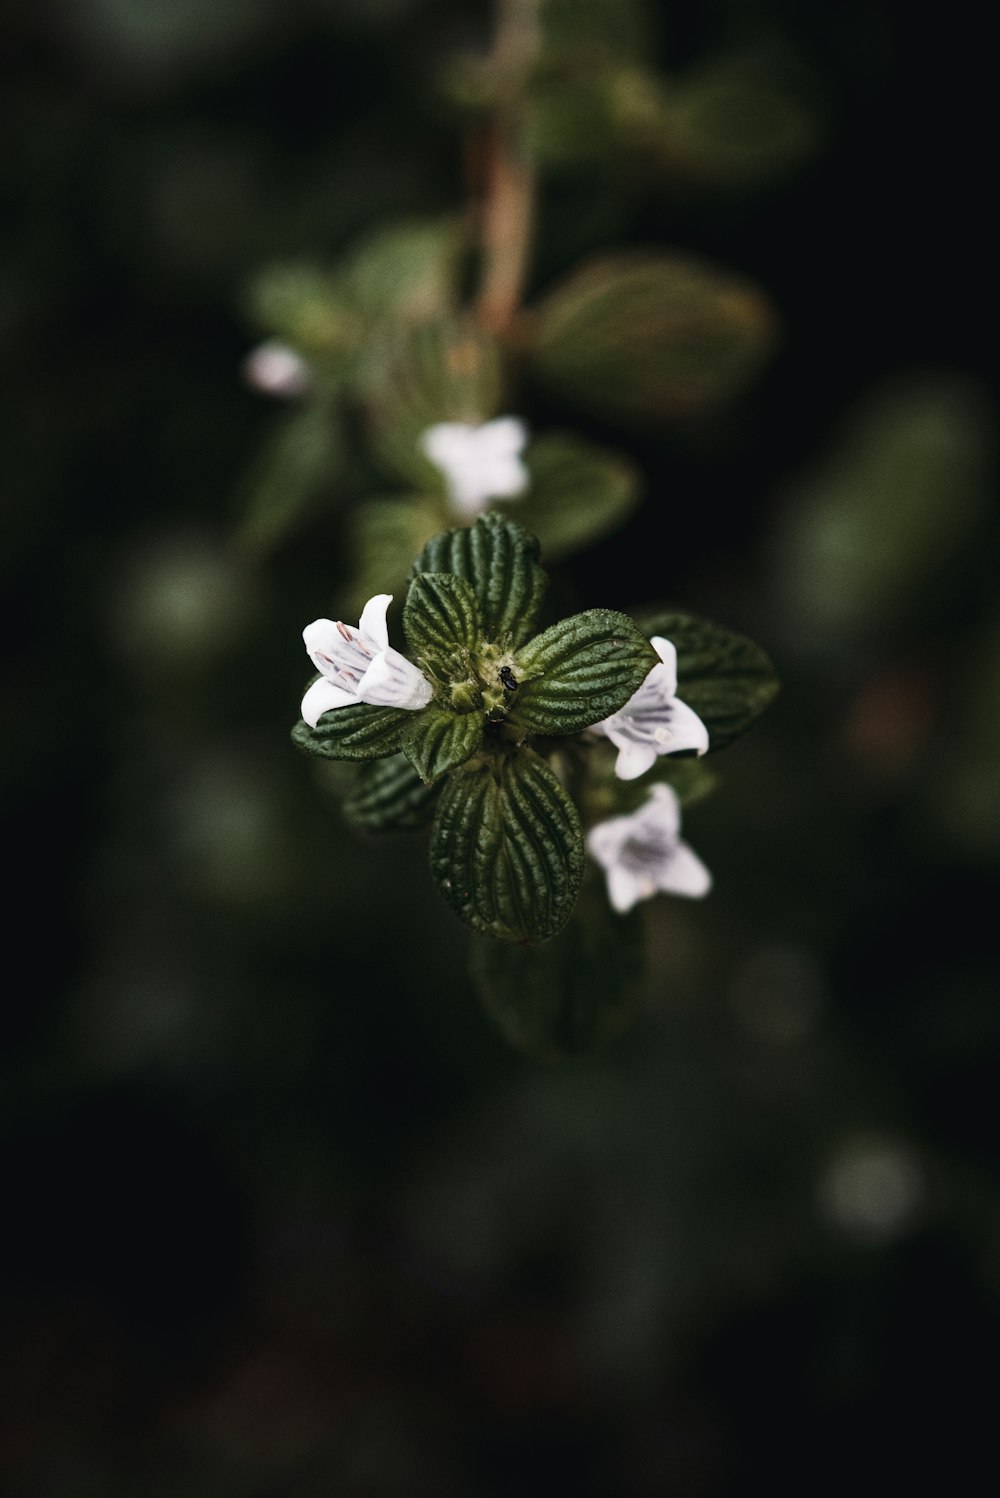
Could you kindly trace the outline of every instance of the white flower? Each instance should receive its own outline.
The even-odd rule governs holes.
[[[275,338],[260,344],[246,356],[242,368],[244,378],[251,387],[265,394],[283,398],[293,398],[305,394],[311,385],[311,374],[307,362],[290,347]]]
[[[392,595],[375,595],[365,606],[357,628],[327,619],[316,620],[302,632],[306,650],[322,677],[307,689],[301,705],[301,715],[309,726],[315,728],[321,715],[330,710],[360,703],[418,710],[428,703],[432,695],[431,685],[415,665],[389,646],[386,614]]]
[[[515,417],[501,417],[478,426],[455,422],[437,423],[425,429],[419,440],[420,448],[443,473],[451,502],[458,515],[474,517],[485,510],[492,499],[517,497],[523,493],[529,484],[529,474],[520,455],[527,441],[527,429],[524,422]]]
[[[618,913],[626,913],[638,902],[661,892],[700,899],[710,891],[712,881],[710,873],[690,847],[680,839],[680,805],[676,793],[666,784],[656,784],[642,807],[634,813],[611,818],[595,825],[586,836],[587,851],[605,870],[610,903]]]
[[[618,712],[592,726],[589,731],[607,736],[619,751],[615,768],[616,775],[625,781],[637,778],[651,768],[658,756],[693,749],[701,756],[709,747],[708,730],[694,711],[676,697],[677,679],[677,651],[670,641],[655,635],[650,642],[660,657],[660,664],[652,668],[641,687]]]

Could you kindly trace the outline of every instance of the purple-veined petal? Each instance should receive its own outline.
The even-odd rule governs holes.
[[[367,640],[374,644],[376,651],[383,651],[388,648],[387,610],[393,595],[380,594],[372,597],[366,604],[360,617],[359,632]]]
[[[357,694],[358,700],[373,705],[419,710],[428,704],[432,695],[431,685],[415,665],[390,647],[376,656],[359,684]]]
[[[676,694],[677,686],[677,656],[676,649],[672,642],[663,637],[653,636],[649,641],[660,657],[661,664],[664,669],[660,676],[660,680],[668,695],[672,697]],[[653,670],[659,672],[659,667]]]

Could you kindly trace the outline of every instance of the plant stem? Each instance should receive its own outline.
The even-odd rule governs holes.
[[[499,0],[493,62],[499,84],[498,101],[487,139],[484,194],[480,208],[479,236],[482,255],[481,280],[475,308],[479,320],[490,331],[501,333],[508,327],[520,305],[529,262],[535,214],[536,172],[523,147],[523,94],[538,45],[538,0]]]

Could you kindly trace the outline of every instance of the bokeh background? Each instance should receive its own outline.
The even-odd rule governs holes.
[[[0,1485],[19,1498],[243,1498],[727,1494],[754,1482],[815,1493],[936,1478],[962,1487],[995,1421],[1000,1220],[995,1119],[1000,1041],[995,905],[1000,832],[1000,614],[990,299],[996,252],[987,232],[989,59],[971,4],[933,13],[866,0],[651,7],[652,45],[668,70],[736,49],[763,48],[807,81],[808,149],[765,183],[692,186],[587,166],[544,189],[532,291],[584,253],[608,245],[684,245],[747,274],[779,309],[782,340],[760,378],[723,409],[624,438],[647,480],[647,500],[620,532],[559,565],[560,585],[590,607],[674,603],[753,635],[774,658],[785,689],[759,728],[719,758],[720,791],[690,814],[686,831],[717,881],[705,904],[660,900],[643,909],[649,958],[633,1025],[594,1053],[543,1065],[507,1042],[468,981],[465,935],[430,885],[421,836],[368,842],[346,831],[325,785],[287,741],[307,672],[299,633],[344,582],[344,515],[333,502],[262,557],[237,546],[246,473],[276,410],[240,376],[253,341],[244,287],[270,258],[333,255],[382,218],[452,209],[467,191],[460,129],[431,84],[440,59],[489,35],[489,6],[448,0],[49,0],[5,15],[0,352],[5,368],[6,846]],[[533,423],[564,418],[551,395],[527,391]]]

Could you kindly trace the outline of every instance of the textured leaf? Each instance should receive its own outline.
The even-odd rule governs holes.
[[[561,735],[576,732],[616,712],[627,702],[659,660],[649,641],[627,616],[610,610],[592,609],[566,619],[535,637],[519,652],[515,669],[521,689],[511,719],[530,732]]]
[[[713,622],[682,613],[664,613],[643,618],[642,626],[648,634],[668,638],[675,646],[678,658],[678,696],[696,712],[709,730],[709,752],[725,747],[746,732],[778,694],[779,684],[773,664],[758,644]]]
[[[551,558],[575,551],[622,525],[636,504],[640,493],[640,477],[637,469],[623,455],[567,434],[551,434],[532,443],[525,456],[532,480],[525,500],[517,502],[518,515],[525,527],[537,536],[546,557]],[[497,502],[502,514],[505,508]]]
[[[573,802],[546,763],[529,749],[523,748],[507,756],[483,759],[476,767],[457,772],[445,782],[438,805],[431,845],[431,867],[435,880],[452,909],[474,929],[505,941],[540,942],[558,933],[570,915],[582,877],[584,858],[582,830]]]
[[[642,972],[642,917],[638,908],[623,916],[612,914],[598,872],[590,867],[577,905],[565,929],[539,949],[473,939],[470,954],[470,973],[484,1007],[507,1041],[537,1061],[555,1061],[591,1052],[627,1028],[635,1017],[638,982]]]
[[[627,420],[683,416],[713,406],[736,392],[756,374],[775,343],[775,315],[761,290],[749,280],[690,255],[634,252],[603,256],[586,263],[545,299],[530,319],[528,351],[538,375],[551,386],[604,417],[616,415]]]
[[[404,754],[396,754],[386,758],[366,763],[360,767],[356,783],[341,805],[344,816],[354,826],[373,832],[387,832],[415,829],[431,822],[440,787],[425,784]]]
[[[477,752],[483,740],[485,718],[481,711],[458,713],[440,703],[431,703],[417,715],[407,729],[403,743],[404,753],[424,782],[431,784],[449,771],[463,764]]]
[[[403,626],[410,652],[418,661],[434,669],[438,675],[447,678],[454,674],[453,663],[459,664],[459,674],[468,674],[462,663],[468,661],[468,654],[482,643],[483,623],[476,595],[466,579],[449,572],[425,572],[415,577],[410,584],[404,609]]]
[[[374,759],[395,753],[401,749],[404,732],[412,715],[410,710],[364,704],[334,709],[322,715],[314,730],[301,719],[292,731],[293,742],[306,753],[329,759],[364,760]]]
[[[547,577],[538,562],[539,541],[516,522],[492,511],[478,518],[474,526],[454,529],[431,538],[412,567],[415,575],[430,572],[451,572],[465,579],[471,586],[480,605],[486,638],[516,647],[530,639],[547,585]]]
[[[265,555],[330,496],[331,488],[346,458],[339,415],[327,402],[310,402],[281,414],[265,438],[239,488],[238,503],[241,514],[238,531],[238,540],[250,550]]]

